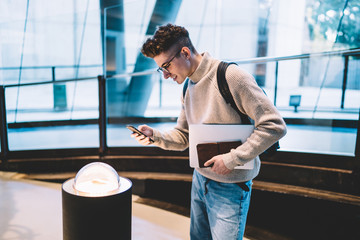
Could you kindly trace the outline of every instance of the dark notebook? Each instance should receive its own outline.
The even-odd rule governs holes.
[[[228,142],[221,142],[203,143],[197,144],[197,151],[199,163],[199,168],[205,168],[204,163],[209,160],[213,157],[220,154],[224,154],[230,152],[231,149],[235,149],[243,143],[240,141],[230,141]]]

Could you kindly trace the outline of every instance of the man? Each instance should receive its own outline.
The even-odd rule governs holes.
[[[244,233],[251,192],[252,179],[256,177],[260,168],[260,160],[256,157],[286,134],[286,127],[282,118],[276,109],[256,83],[253,77],[236,65],[230,65],[226,71],[226,79],[237,106],[239,110],[254,120],[255,128],[254,132],[243,144],[227,153],[213,157],[205,163],[206,168],[194,168],[191,197],[191,220],[190,235],[192,240],[198,240],[214,239],[223,240],[242,239]],[[146,134],[145,138],[137,134],[132,134],[141,145],[150,145],[150,137],[154,140],[153,144],[164,149],[175,150],[185,150],[189,144],[189,124],[241,124],[241,118],[234,109],[226,103],[219,91],[216,77],[217,67],[221,61],[212,58],[209,53],[199,54],[192,44],[187,30],[183,27],[169,24],[158,28],[154,35],[144,43],[141,51],[144,55],[153,59],[159,67],[158,71],[162,73],[165,79],[171,78],[179,84],[183,83],[186,78],[190,79],[188,88],[185,95],[182,99],[182,109],[175,128],[169,131],[161,132],[146,125],[139,126],[139,130]],[[237,166],[242,165],[255,158],[254,169],[233,169]]]

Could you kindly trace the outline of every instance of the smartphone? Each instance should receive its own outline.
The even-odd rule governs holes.
[[[135,127],[131,125],[127,125],[126,127],[134,133],[136,133],[145,137],[147,137],[149,136],[147,136]],[[152,142],[153,144],[154,140],[149,137],[150,140],[150,142]]]

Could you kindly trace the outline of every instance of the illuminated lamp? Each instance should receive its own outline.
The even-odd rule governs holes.
[[[70,179],[63,183],[62,190],[63,240],[89,240],[94,239],[98,240],[103,239],[109,240],[113,239],[122,240],[126,240],[131,239],[131,230],[132,184],[130,180],[119,176],[115,170],[110,165],[99,162],[95,162],[86,165],[78,172],[75,178]]]

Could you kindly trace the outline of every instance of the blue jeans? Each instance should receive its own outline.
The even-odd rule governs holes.
[[[203,176],[194,169],[191,194],[191,221],[190,232],[191,240],[242,240],[244,234],[248,210],[250,203],[251,189],[252,181],[245,182],[249,189],[249,191],[245,191],[235,183],[222,183],[211,180]]]

